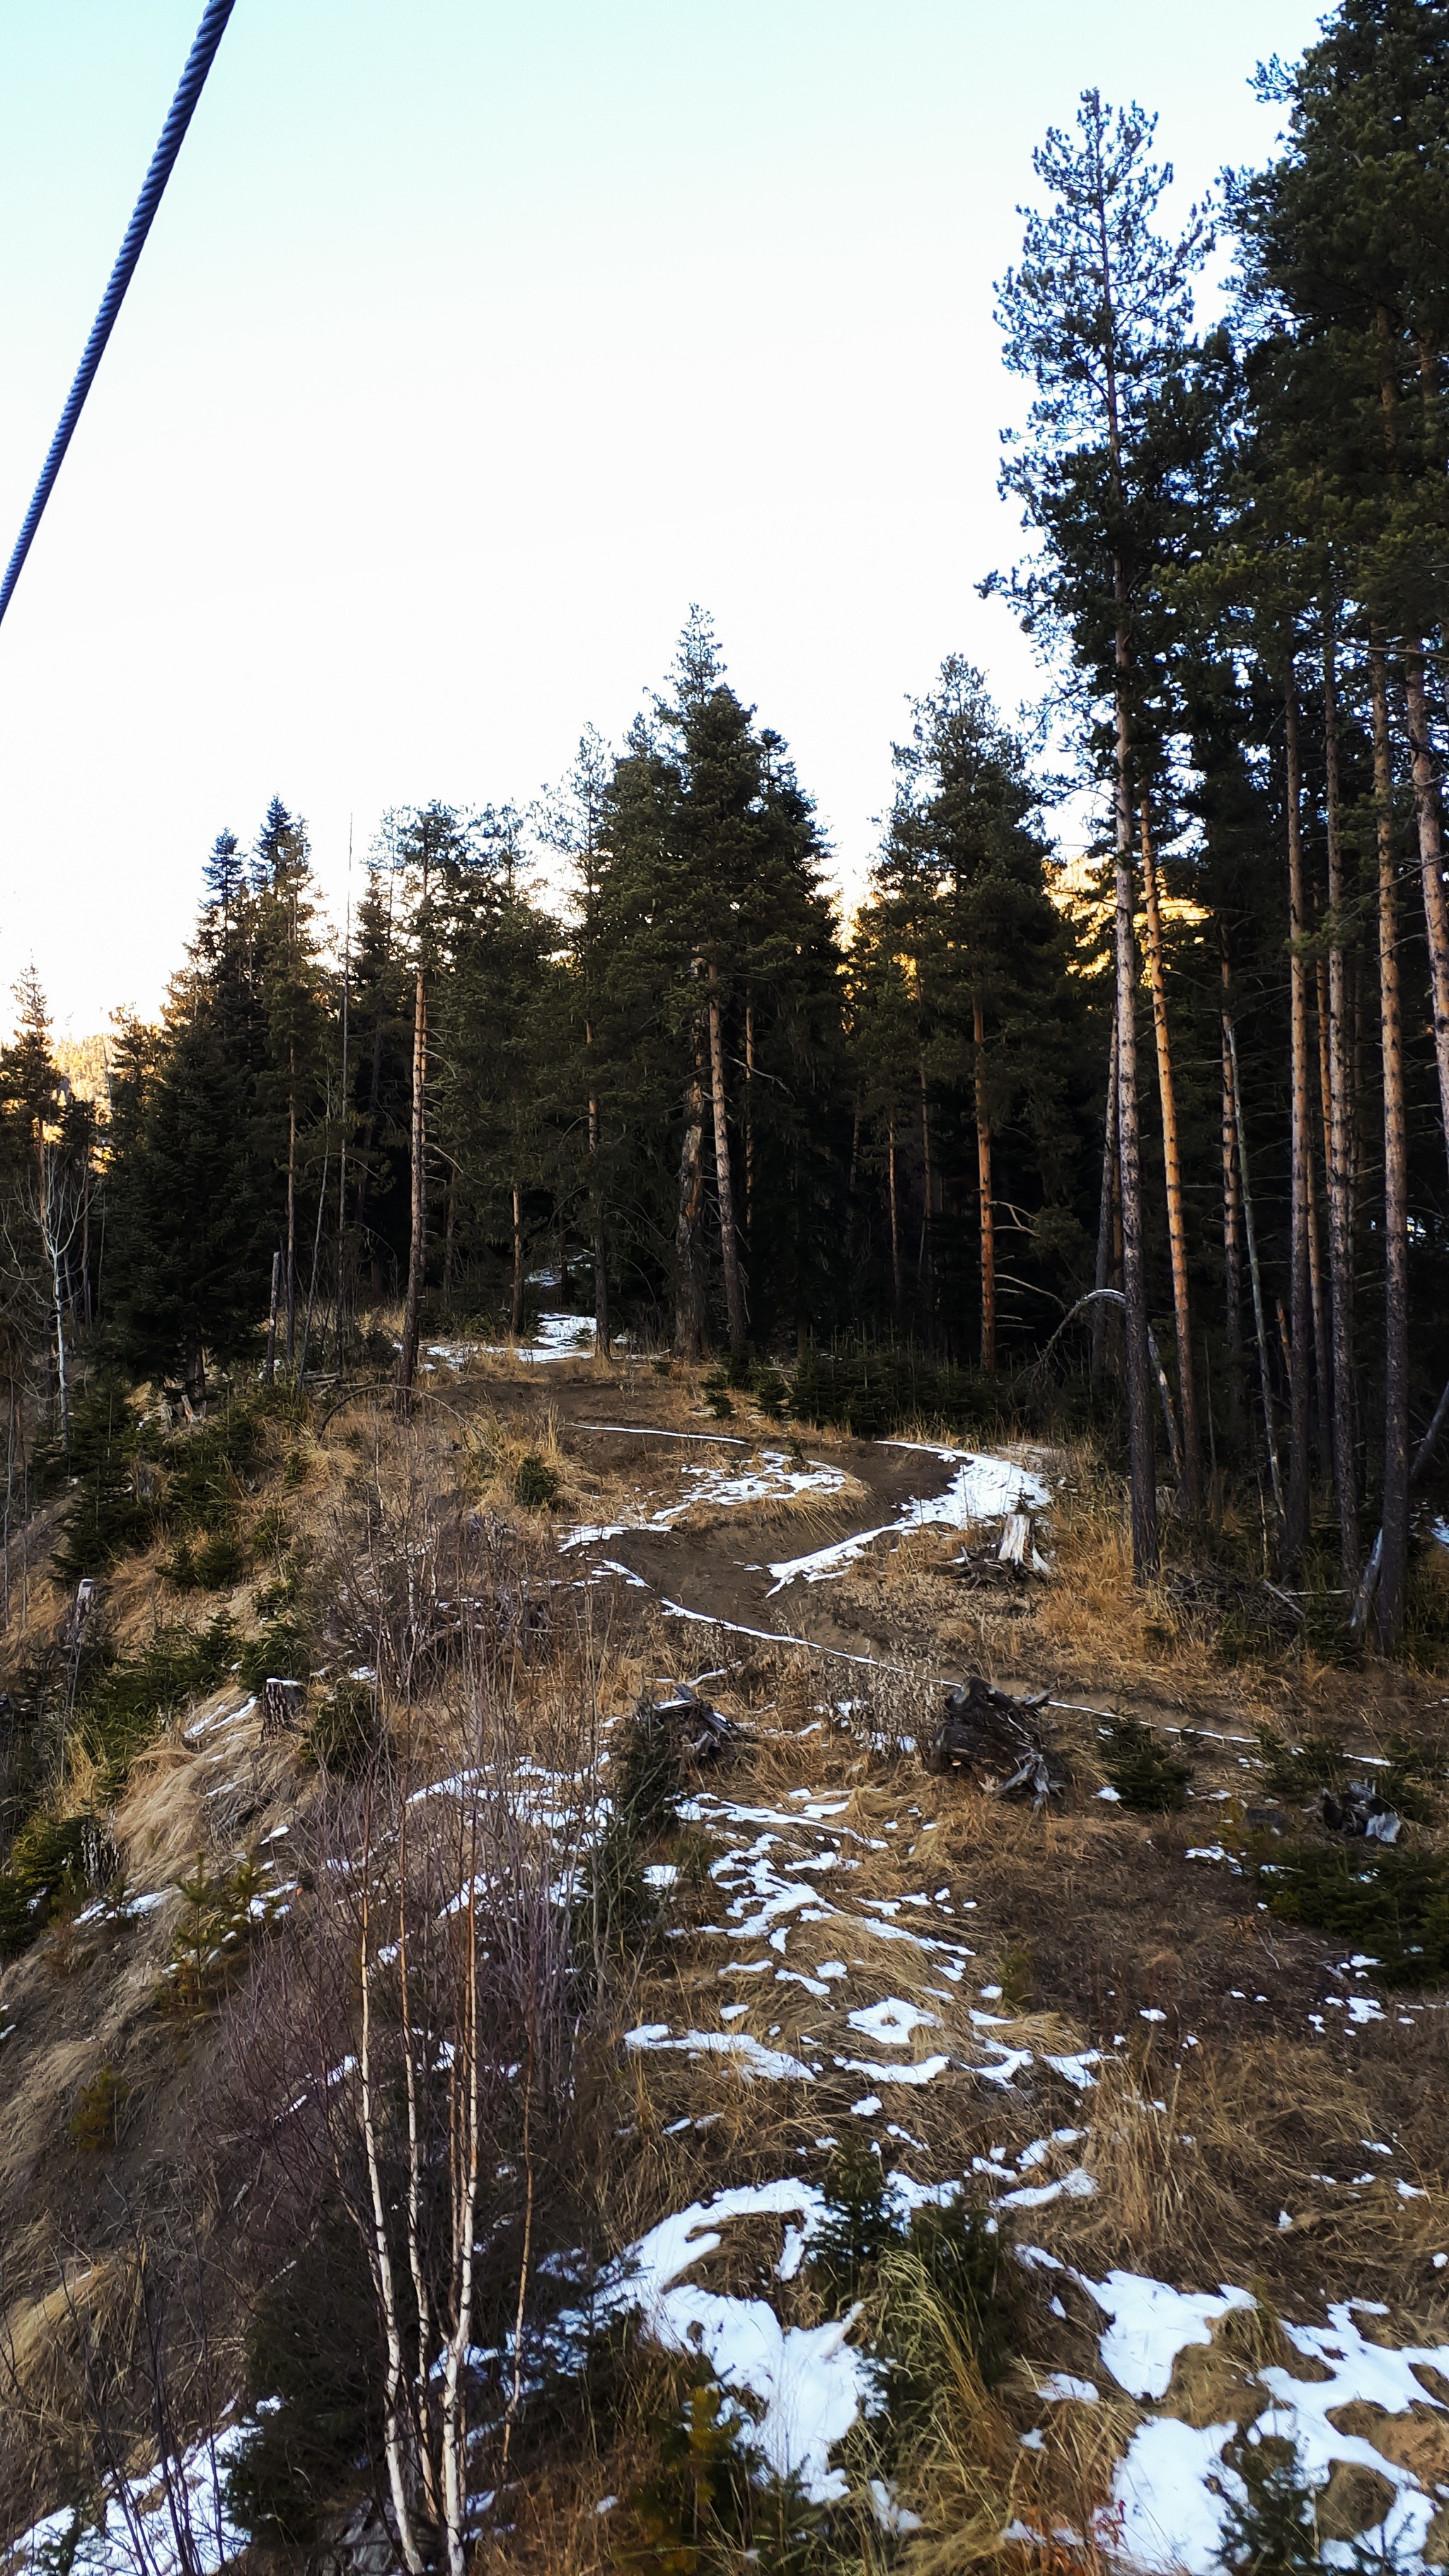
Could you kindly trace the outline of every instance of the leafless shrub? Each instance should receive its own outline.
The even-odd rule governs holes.
[[[516,1689],[516,1664],[481,1618],[465,1617],[441,1709],[430,1711],[431,1760],[423,1763],[421,1733],[402,1734],[394,1764],[316,1810],[311,1912],[260,1974],[237,2032],[233,2083],[241,2133],[291,2205],[290,2227],[329,2197],[342,2210],[366,2261],[384,2406],[383,2451],[390,2519],[405,2565],[417,2576],[442,2547],[455,2576],[465,2565],[470,2419],[482,2411],[505,2459],[524,2388],[524,2323],[536,2255],[553,2241],[554,2144],[571,2118],[575,2049],[592,1999],[573,1958],[574,1901],[593,1812],[591,1695],[560,1686],[527,1702]]]

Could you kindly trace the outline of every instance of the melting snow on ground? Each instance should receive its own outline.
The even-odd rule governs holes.
[[[82,2529],[80,2515],[64,2509],[47,2517],[11,2543],[4,2557],[17,2569],[66,2567],[73,2576],[213,2576],[246,2546],[250,2535],[231,2521],[226,2508],[226,2480],[237,2455],[256,2427],[251,2417],[224,2427],[214,2438],[203,2438],[182,2454],[166,2480],[154,2469],[134,2478],[104,2500],[95,2519]]]
[[[762,1449],[751,1466],[734,1474],[707,1462],[683,1464],[678,1471],[686,1486],[681,1498],[641,1518],[604,1525],[582,1525],[569,1529],[561,1540],[562,1553],[624,1535],[628,1530],[667,1531],[698,1505],[728,1509],[756,1503],[766,1503],[812,1494],[825,1499],[840,1492],[848,1481],[843,1471],[819,1460],[796,1465],[785,1451]]]
[[[474,1342],[443,1342],[426,1346],[428,1362],[445,1364],[457,1373],[477,1356],[513,1357],[526,1364],[592,1357],[595,1348],[596,1332],[594,1318],[570,1312],[540,1313],[532,1337],[510,1344],[496,1345]]]
[[[766,2215],[793,2220],[777,2272],[788,2278],[825,2213],[825,2199],[818,2187],[798,2179],[725,2191],[664,2220],[627,2251],[605,2291],[605,2305],[637,2313],[646,2333],[666,2350],[703,2357],[725,2390],[754,2403],[742,2412],[739,2440],[766,2471],[781,2479],[796,2475],[812,2502],[836,2501],[848,2492],[844,2472],[830,2466],[829,2454],[876,2399],[876,2375],[872,2363],[847,2341],[857,2312],[815,2328],[783,2327],[769,2302],[708,2291],[681,2276],[719,2246],[723,2221]]]
[[[929,1525],[960,1529],[1026,1509],[1045,1509],[1051,1497],[1040,1475],[1026,1465],[1006,1459],[921,1444],[892,1441],[879,1445],[915,1450],[954,1466],[955,1471],[942,1494],[909,1500],[895,1519],[799,1557],[771,1563],[772,1595],[799,1578],[811,1582],[839,1578],[877,1539],[900,1536]]]
[[[1281,2324],[1288,2345],[1324,2377],[1310,2380],[1277,2363],[1252,2374],[1273,2401],[1254,2426],[1254,2435],[1284,2441],[1295,2447],[1300,2475],[1313,2488],[1326,2485],[1335,2462],[1372,2471],[1393,2494],[1383,2523],[1350,2542],[1323,2541],[1322,2563],[1351,2570],[1368,2554],[1407,2575],[1424,2567],[1423,2548],[1440,2501],[1367,2436],[1338,2430],[1331,2417],[1354,2404],[1401,2416],[1417,2405],[1449,2417],[1449,2406],[1431,2390],[1449,2380],[1449,2346],[1388,2348],[1366,2337],[1357,2320],[1388,2313],[1367,2300],[1332,2304],[1326,2326]],[[1243,2500],[1247,2490],[1225,2453],[1236,2434],[1232,2422],[1195,2428],[1168,2416],[1153,2416],[1135,2432],[1114,2477],[1111,2502],[1099,2514],[1097,2538],[1122,2562],[1153,2576],[1208,2576],[1220,2565],[1226,2504]],[[1225,2285],[1215,2294],[1186,2293],[1147,2277],[1114,2269],[1102,2282],[1073,2274],[1108,2319],[1099,2343],[1103,2368],[1138,2402],[1161,2402],[1167,2395],[1178,2356],[1187,2345],[1207,2345],[1223,2316],[1255,2305],[1249,2292]],[[1022,2260],[1053,2273],[1066,2268],[1038,2249],[1025,2248]],[[1058,2384],[1043,2391],[1056,2398],[1073,2392]]]

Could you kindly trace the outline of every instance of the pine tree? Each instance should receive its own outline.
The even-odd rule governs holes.
[[[731,1350],[788,1314],[799,1337],[827,1307],[832,1291],[831,1073],[840,1061],[837,955],[831,911],[820,884],[822,850],[812,811],[777,734],[761,730],[726,681],[708,621],[696,611],[683,635],[670,687],[633,726],[608,788],[589,951],[600,1060],[619,1141],[614,1166],[636,1263],[673,1305],[676,1348],[697,1355],[709,1337],[711,1276],[718,1275]],[[771,1286],[757,1308],[748,1248],[769,1227]],[[717,1274],[705,1225],[710,1162],[715,1186]]]
[[[1135,826],[1145,783],[1134,760],[1133,731],[1141,689],[1137,590],[1148,569],[1140,508],[1143,414],[1184,356],[1190,319],[1190,278],[1206,247],[1200,223],[1174,244],[1154,231],[1154,216],[1173,173],[1150,159],[1155,122],[1135,107],[1112,114],[1095,90],[1082,94],[1075,140],[1054,128],[1034,155],[1034,168],[1051,201],[1049,212],[1027,216],[1022,261],[999,289],[1006,364],[1036,382],[1028,433],[1003,466],[1002,488],[1019,496],[1046,542],[1046,562],[1021,587],[1029,624],[1063,621],[1072,634],[1076,662],[1093,694],[1111,705],[1115,839],[1118,1119],[1134,1565],[1139,1582],[1156,1570],[1158,1548],[1136,1055]],[[1191,1344],[1180,1375],[1184,1412],[1190,1402]]]

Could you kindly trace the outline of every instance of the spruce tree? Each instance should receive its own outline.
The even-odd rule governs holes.
[[[974,1204],[977,1262],[978,1352],[984,1374],[995,1374],[999,1353],[998,1226],[1014,1234],[1013,1289],[1058,1272],[1058,1257],[1083,1239],[1071,1202],[1076,1175],[1074,1117],[1083,1017],[1083,984],[1071,976],[1071,933],[1048,888],[1048,851],[1037,821],[1038,801],[1019,744],[1000,726],[980,673],[955,655],[943,665],[934,689],[913,705],[910,737],[895,747],[896,795],[868,904],[856,932],[858,1046],[866,1066],[866,1096],[888,1104],[887,1171],[913,1083],[919,1086],[923,1190],[929,1166],[945,1209],[944,1236],[959,1236],[958,1204]],[[970,1176],[958,1170],[952,1140],[971,1133]],[[897,1211],[891,1269],[901,1264]],[[930,1240],[932,1210],[923,1203],[923,1234]],[[956,1317],[943,1317],[948,1340],[954,1340]]]

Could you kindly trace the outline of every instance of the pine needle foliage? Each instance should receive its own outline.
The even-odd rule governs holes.
[[[1435,1984],[1449,1974],[1449,1860],[1431,1851],[1355,1843],[1303,1843],[1260,1865],[1260,1877],[1272,1914],[1333,1935],[1374,1960],[1377,1978],[1388,1987],[1407,1988]]]
[[[1137,1721],[1117,1721],[1108,1731],[1109,1749],[1104,1768],[1123,1805],[1137,1812],[1159,1813],[1183,1807],[1192,1773],[1191,1764],[1168,1752],[1151,1729]]]

